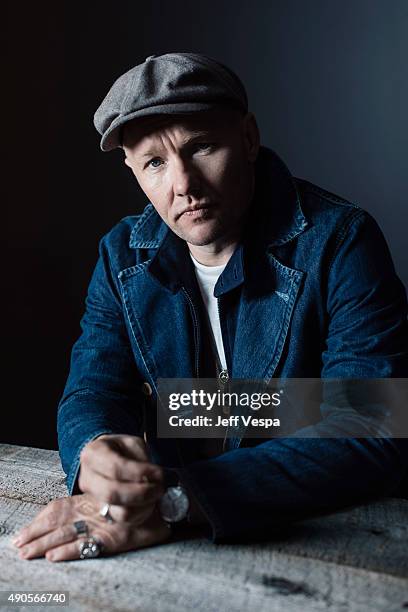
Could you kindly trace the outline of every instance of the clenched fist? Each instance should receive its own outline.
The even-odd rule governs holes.
[[[131,520],[133,524],[143,524],[151,515],[157,502],[164,492],[163,481],[163,471],[161,467],[150,462],[145,442],[142,438],[130,435],[120,434],[104,434],[86,445],[83,449],[80,456],[80,468],[78,484],[81,491],[90,495],[102,506],[104,502],[110,504],[110,514],[115,521],[126,521]]]

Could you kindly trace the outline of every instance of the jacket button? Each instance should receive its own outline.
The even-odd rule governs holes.
[[[151,396],[153,392],[151,386],[148,382],[144,382],[142,386],[142,393],[147,396]]]
[[[225,369],[223,369],[219,374],[219,379],[221,383],[225,384],[227,383],[229,379],[229,375],[227,370]]]

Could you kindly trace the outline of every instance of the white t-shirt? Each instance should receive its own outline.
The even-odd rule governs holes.
[[[214,295],[214,288],[219,277],[225,269],[226,264],[218,266],[207,266],[200,263],[190,253],[195,269],[196,276],[203,300],[207,310],[214,338],[217,348],[219,359],[223,369],[227,369],[224,349],[222,339],[218,307],[218,300]]]

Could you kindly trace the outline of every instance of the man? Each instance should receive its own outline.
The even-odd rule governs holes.
[[[264,535],[285,523],[393,492],[406,472],[407,450],[404,441],[385,436],[340,437],[335,434],[341,405],[322,417],[321,422],[292,432],[288,437],[252,441],[240,435],[220,441],[166,439],[157,437],[156,406],[158,379],[218,377],[221,382],[237,379],[308,378],[341,379],[406,377],[408,351],[405,290],[395,273],[385,241],[375,221],[359,207],[293,176],[275,153],[260,146],[258,128],[241,82],[228,68],[204,56],[192,54],[153,55],[118,79],[94,116],[104,152],[121,146],[127,163],[150,202],[141,215],[124,218],[100,242],[100,256],[90,284],[81,336],[73,348],[71,369],[58,414],[59,447],[71,497],[50,503],[20,535],[16,542],[26,559],[44,555],[52,561],[93,557],[103,552],[111,554],[163,542],[188,519],[217,541]]]

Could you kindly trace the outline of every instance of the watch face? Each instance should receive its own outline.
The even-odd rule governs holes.
[[[160,511],[163,519],[168,522],[178,522],[184,519],[187,515],[189,507],[189,500],[184,488],[180,485],[175,487],[169,487],[164,494],[159,503]]]

